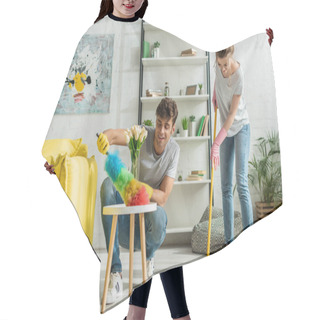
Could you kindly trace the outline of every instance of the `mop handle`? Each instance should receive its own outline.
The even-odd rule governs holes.
[[[209,214],[208,232],[207,249],[207,256],[211,255],[210,254],[210,247],[211,233],[211,229],[212,211],[212,202],[213,190],[214,172],[214,163],[212,163],[211,176],[210,195]],[[217,108],[215,109],[214,128],[214,141],[216,137],[216,132],[217,114]],[[211,154],[210,156],[210,162],[211,160]]]

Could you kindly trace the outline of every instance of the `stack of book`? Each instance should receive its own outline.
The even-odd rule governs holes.
[[[146,96],[149,97],[156,97],[163,96],[162,90],[152,89],[147,89],[146,92]]]
[[[188,181],[199,181],[203,180],[203,178],[206,172],[205,170],[193,170],[190,175],[185,179]]]
[[[199,127],[197,132],[197,136],[208,136],[208,129],[209,115],[204,115],[206,116],[202,116]]]
[[[195,49],[191,48],[186,50],[185,50],[181,52],[181,56],[183,57],[190,56],[196,56],[197,52]]]

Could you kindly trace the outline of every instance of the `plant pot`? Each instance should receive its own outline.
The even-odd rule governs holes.
[[[268,203],[260,202],[255,202],[256,207],[257,217],[260,219],[271,213],[277,209],[283,203],[275,202]]]
[[[204,93],[204,89],[203,88],[199,90],[198,89],[198,94],[201,95],[205,94]]]
[[[190,121],[189,124],[189,136],[196,136],[196,122],[194,121]]]
[[[182,130],[182,137],[188,137],[188,130]]]
[[[157,48],[153,48],[153,58],[159,58],[160,54],[160,49],[158,46]]]

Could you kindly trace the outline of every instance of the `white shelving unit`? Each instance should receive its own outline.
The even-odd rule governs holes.
[[[177,102],[199,102],[208,101],[209,97],[209,95],[205,94],[203,95],[191,95],[175,96],[171,96],[169,97],[173,99]],[[155,103],[159,103],[163,97],[141,97],[140,99],[143,104],[147,106]]]
[[[190,142],[194,141],[196,142],[208,140],[210,139],[210,136],[193,136],[189,137],[173,137],[174,140],[178,142],[182,141],[183,142]]]
[[[165,207],[168,217],[167,234],[173,234],[190,233],[194,225],[198,223],[204,210],[209,203],[211,165],[209,159],[211,142],[211,110],[210,83],[210,62],[208,52],[201,51],[197,56],[183,57],[178,56],[180,51],[187,49],[190,45],[168,33],[143,22],[141,53],[143,57],[143,44],[146,34],[153,42],[160,41],[161,52],[169,57],[151,58],[141,58],[140,71],[139,125],[143,119],[149,119],[151,114],[154,115],[157,107],[163,97],[145,97],[145,90],[149,88],[158,89],[161,83],[163,88],[165,80],[169,82],[171,97],[178,104],[179,115],[176,124],[176,129],[180,125],[182,116],[196,115],[198,119],[203,115],[209,114],[208,136],[172,137],[180,145],[180,155],[178,168],[186,173],[192,170],[206,170],[206,175],[200,181],[175,180],[174,188]],[[174,95],[175,92],[179,93],[178,86],[186,86],[200,83],[205,83],[206,94],[184,95]],[[173,47],[177,49],[173,54]],[[170,83],[174,87],[173,91]]]
[[[203,180],[197,181],[186,181],[188,180],[180,181],[176,181],[175,180],[174,185],[182,185],[197,184],[210,184],[211,180],[207,179]]]
[[[142,58],[142,62],[143,66],[154,66],[158,67],[165,66],[173,66],[194,65],[202,65],[208,61],[208,57],[207,56],[203,57],[191,56],[193,57],[179,57],[159,58]]]

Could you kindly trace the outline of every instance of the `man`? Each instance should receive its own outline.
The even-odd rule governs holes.
[[[147,137],[141,148],[140,155],[140,181],[149,185],[152,189],[148,192],[151,196],[150,200],[157,203],[157,210],[151,213],[145,214],[146,249],[147,267],[147,276],[151,277],[153,273],[155,251],[160,247],[164,240],[166,233],[167,218],[166,213],[163,207],[167,201],[173,187],[179,157],[180,149],[178,145],[171,137],[175,130],[175,124],[178,114],[176,103],[172,99],[164,98],[161,101],[156,110],[156,128],[144,126],[148,133]],[[118,216],[118,222],[112,259],[110,282],[107,297],[107,303],[113,303],[117,299],[122,296],[122,268],[120,257],[119,244],[125,248],[129,248],[129,231],[130,219],[129,215]],[[102,219],[106,240],[106,245],[108,250],[111,230],[112,216],[103,215],[102,212],[104,206],[123,203],[120,195],[112,183],[111,179],[108,176],[103,182],[100,190],[101,202],[101,211]],[[109,129],[101,133],[97,142],[99,151],[104,154],[108,151],[110,145],[119,145],[126,146],[125,129]],[[135,249],[140,249],[140,242],[139,221],[137,216],[135,222],[135,236],[134,243]]]

